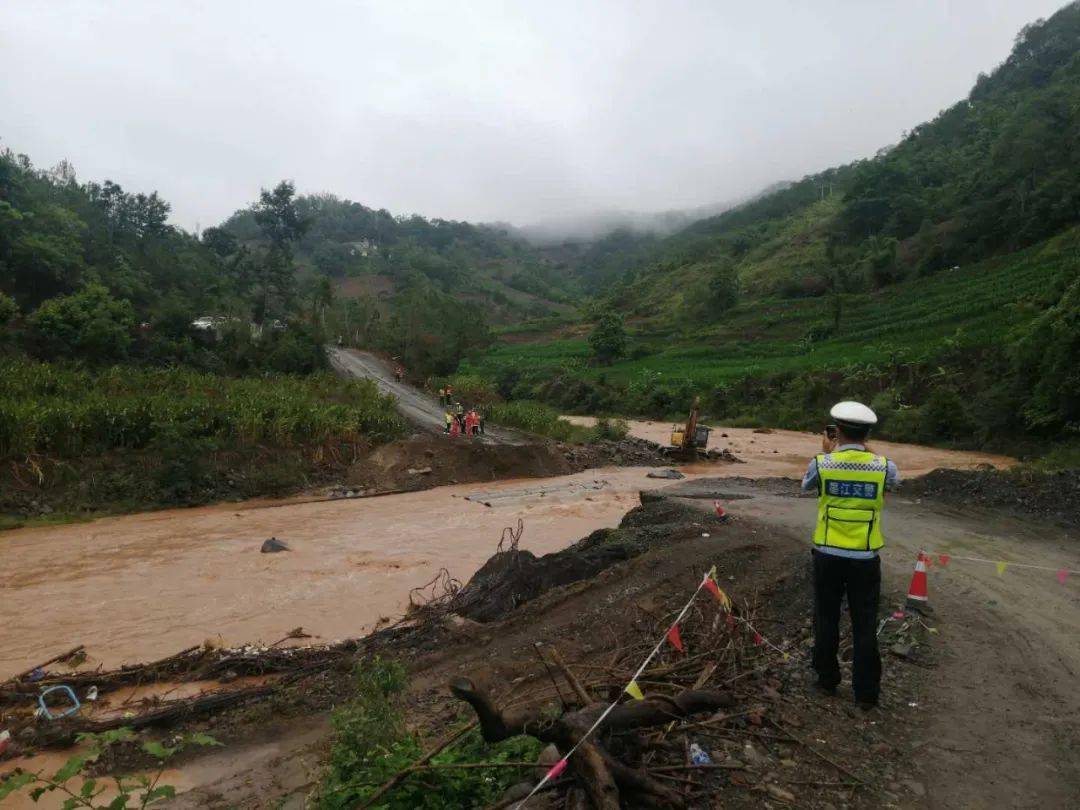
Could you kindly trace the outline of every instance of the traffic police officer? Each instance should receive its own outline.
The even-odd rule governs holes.
[[[813,665],[817,675],[817,689],[834,695],[842,677],[837,659],[841,602],[846,592],[852,625],[853,655],[852,685],[856,703],[866,711],[878,705],[881,669],[876,630],[881,580],[879,551],[884,544],[881,523],[885,488],[892,489],[900,482],[896,464],[868,450],[865,442],[877,418],[873,411],[862,403],[847,401],[836,404],[830,411],[833,423],[827,426],[822,444],[823,452],[810,461],[801,489],[818,493],[817,521],[813,537],[814,633]]]

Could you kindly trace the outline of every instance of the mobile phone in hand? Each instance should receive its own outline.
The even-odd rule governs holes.
[[[839,430],[836,424],[830,424],[826,426],[825,430],[826,436],[830,439],[835,439]]]

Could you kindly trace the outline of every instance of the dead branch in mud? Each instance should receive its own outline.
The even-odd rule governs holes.
[[[85,649],[84,645],[80,644],[65,652],[27,669],[4,682],[4,684],[15,684],[27,678],[40,669],[44,673],[44,668],[52,664],[62,662],[70,659]]]
[[[452,576],[446,568],[440,568],[439,572],[428,582],[409,591],[409,606],[407,612],[408,618],[415,618],[430,619],[450,612],[453,601],[464,585]]]
[[[489,742],[498,742],[520,734],[527,734],[566,750],[578,743],[606,709],[606,704],[592,701],[552,722],[536,709],[504,710],[498,708],[489,695],[463,676],[449,684],[453,694],[470,705],[476,713],[484,739]],[[683,797],[655,781],[647,774],[626,766],[604,749],[601,744],[591,739],[579,745],[571,765],[582,782],[594,806],[605,810],[619,807],[620,791],[672,807],[684,807]],[[732,695],[711,691],[685,691],[672,698],[654,698],[618,706],[608,714],[597,733],[615,733],[657,726],[678,719],[732,705]],[[589,697],[578,683],[582,697]]]
[[[523,519],[519,518],[515,527],[505,527],[502,532],[496,551],[496,553],[509,552],[516,552],[524,529],[523,523]]]

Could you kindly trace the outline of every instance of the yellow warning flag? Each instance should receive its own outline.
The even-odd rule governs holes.
[[[1000,560],[997,564],[997,572],[998,576],[1002,576],[1007,568],[1007,563]]]
[[[643,700],[644,696],[636,680],[633,680],[626,686],[624,691],[636,700]]]
[[[717,578],[717,569],[715,563],[708,572],[706,576],[714,580]]]

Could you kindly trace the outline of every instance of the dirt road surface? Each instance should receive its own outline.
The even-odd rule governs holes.
[[[883,594],[892,593],[894,606],[902,603],[919,549],[953,555],[947,566],[932,565],[929,574],[930,602],[943,662],[930,676],[933,685],[924,699],[907,709],[919,719],[920,736],[913,753],[921,768],[913,778],[926,788],[925,798],[906,792],[904,806],[940,808],[1025,808],[1080,807],[1080,576],[1060,586],[1054,572],[1059,568],[1080,569],[1080,538],[1076,532],[971,510],[962,510],[904,499],[902,492],[888,499],[883,527],[888,541],[883,558]],[[728,504],[731,513],[757,517],[784,529],[808,532],[814,521],[815,499],[772,494],[750,483],[722,483],[715,491],[754,496]],[[958,555],[1044,566],[1053,570],[1008,569],[999,577],[996,565],[955,560]],[[884,695],[883,700],[904,708],[903,695]],[[903,666],[886,653],[884,666]]]
[[[399,412],[414,425],[428,431],[442,433],[445,428],[445,409],[435,399],[409,384],[397,381],[393,371],[384,360],[373,354],[353,349],[331,348],[329,352],[331,364],[341,375],[372,379],[385,392],[393,395],[396,399]],[[527,436],[511,430],[489,425],[480,441],[487,443],[521,444],[529,440]]]

